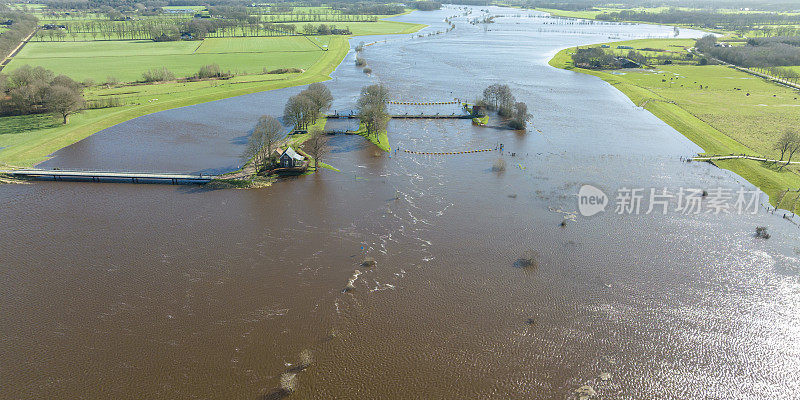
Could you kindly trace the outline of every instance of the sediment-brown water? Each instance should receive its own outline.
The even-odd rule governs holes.
[[[482,13],[476,6],[470,16],[458,17],[454,32],[423,38],[400,36],[353,39],[353,43],[383,40],[363,53],[374,73],[368,77],[355,67],[351,53],[328,82],[339,110],[351,110],[362,84],[385,82],[398,100],[474,99],[487,84],[506,81],[533,114],[528,133],[473,126],[466,120],[393,120],[389,135],[392,147],[430,153],[505,146],[506,171],[492,172],[498,152],[443,157],[381,152],[358,136],[331,136],[328,163],[340,169],[284,181],[262,190],[210,190],[189,186],[38,182],[28,185],[0,185],[0,398],[163,398],[252,399],[276,398],[280,375],[296,369],[302,350],[311,350],[314,363],[297,375],[295,398],[571,398],[581,386],[590,385],[599,398],[793,398],[800,387],[795,377],[800,369],[800,282],[796,225],[763,211],[753,215],[680,214],[618,215],[610,208],[594,217],[578,216],[576,195],[582,184],[593,184],[610,195],[620,188],[739,188],[748,184],[732,174],[704,163],[684,163],[679,160],[701,149],[597,78],[548,67],[547,60],[558,48],[607,40],[672,35],[670,27],[610,24],[576,24],[525,11],[491,7],[491,13],[508,15],[485,28],[466,23]],[[58,152],[44,167],[218,172],[236,168],[248,133],[260,114],[279,115],[286,98],[302,88],[291,88],[167,111],[123,123]],[[442,19],[462,12],[451,7],[397,18],[432,25],[421,33],[446,29]],[[753,238],[755,226],[769,226],[770,240]],[[531,266],[514,265],[519,258],[533,258]],[[360,265],[371,256],[378,265]]]

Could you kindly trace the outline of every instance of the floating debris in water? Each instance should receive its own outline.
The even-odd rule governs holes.
[[[611,374],[606,372],[604,372],[599,375],[599,379],[603,381],[607,381],[611,380]]]

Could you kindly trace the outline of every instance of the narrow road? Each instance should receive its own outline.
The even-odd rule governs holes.
[[[23,39],[17,47],[11,52],[10,52],[8,56],[4,58],[2,62],[0,62],[0,71],[2,71],[7,64],[12,60],[12,58],[18,54],[24,46],[24,45],[28,43],[30,39],[34,36],[36,32],[40,29],[38,27],[32,31],[27,37]]]

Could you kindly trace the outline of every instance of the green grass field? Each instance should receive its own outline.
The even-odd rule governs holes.
[[[257,92],[313,83],[329,79],[329,74],[339,65],[349,49],[349,44],[346,37],[330,37],[329,51],[323,52],[316,62],[303,73],[272,75],[238,76],[226,81],[207,81],[126,86],[107,89],[96,88],[85,94],[90,99],[112,94],[122,98],[127,105],[119,107],[88,111],[71,117],[69,125],[56,124],[52,116],[42,115],[35,116],[5,117],[0,120],[0,165],[13,166],[31,166],[46,159],[48,155],[63,147],[76,142],[98,131],[139,116],[174,108]]]
[[[213,38],[197,41],[155,42],[149,41],[46,42],[42,43],[35,42],[27,44],[7,67],[7,72],[24,65],[41,66],[81,81],[91,79],[103,83],[110,75],[125,83],[142,80],[142,73],[152,68],[166,67],[178,77],[185,77],[195,74],[202,65],[217,63],[223,69],[239,74],[261,73],[262,69],[295,68],[307,69],[325,53],[322,49],[330,42],[330,37],[317,37],[311,38],[315,43],[303,36],[275,37]]]
[[[549,63],[553,66],[598,76],[613,85],[628,96],[636,105],[643,106],[704,149],[707,154],[743,154],[779,158],[780,154],[772,148],[783,132],[800,126],[800,96],[798,92],[731,68],[720,66],[665,65],[653,70],[637,70],[603,71],[574,68],[569,56],[575,49],[567,49],[558,53]],[[730,160],[718,162],[721,167],[734,171],[769,194],[774,205],[782,190],[800,187],[800,176],[795,166],[782,170],[754,161]],[[618,42],[638,48],[645,47],[667,49],[682,42],[678,39],[659,39],[657,40]]]
[[[256,92],[312,83],[329,79],[329,75],[340,63],[349,49],[347,36],[211,38],[200,41],[156,42],[137,40],[96,40],[88,35],[74,38],[66,35],[64,42],[30,42],[3,72],[8,72],[25,64],[44,67],[81,81],[92,80],[100,84],[112,77],[121,82],[135,82],[142,79],[142,73],[151,68],[167,67],[179,79],[196,73],[202,65],[217,63],[224,70],[229,70],[238,75],[226,80],[210,80],[195,82],[168,82],[156,84],[124,84],[110,87],[94,86],[85,90],[84,95],[89,101],[114,97],[124,105],[112,108],[88,110],[81,114],[72,116],[68,125],[61,125],[51,116],[43,115],[0,118],[0,166],[31,166],[46,159],[49,154],[105,128],[144,115],[164,110]],[[382,21],[347,24],[355,35],[414,33],[427,25]],[[263,69],[271,70],[281,68],[302,68],[304,73],[262,74]],[[85,14],[66,17],[77,19],[92,17]]]

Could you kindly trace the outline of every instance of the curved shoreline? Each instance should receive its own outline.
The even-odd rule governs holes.
[[[143,116],[163,111],[244,95],[325,81],[331,79],[330,75],[343,61],[350,49],[349,39],[357,35],[332,36],[327,51],[310,67],[302,73],[292,74],[272,80],[248,81],[237,81],[233,80],[220,84],[203,83],[207,86],[184,92],[173,98],[152,103],[124,106],[107,109],[86,110],[82,115],[77,115],[69,125],[39,130],[24,131],[26,136],[17,139],[4,147],[0,147],[0,166],[6,168],[31,167],[48,160],[53,153],[103,130],[124,122]],[[428,25],[404,23],[410,25],[399,32],[391,32],[395,34],[405,34],[417,32]]]
[[[606,70],[597,70],[574,67],[569,54],[578,47],[570,47],[559,51],[547,62],[551,67],[573,71],[598,77],[624,94],[637,106],[645,109],[702,148],[706,154],[725,155],[734,155],[761,154],[699,118],[673,101],[625,79],[623,76],[613,74]],[[762,167],[759,161],[741,158],[732,158],[721,160],[715,160],[713,164],[736,174],[749,182],[768,195],[770,204],[779,208],[780,193],[788,187],[800,186],[800,177],[793,173],[789,175]],[[624,42],[612,42],[618,44]]]

